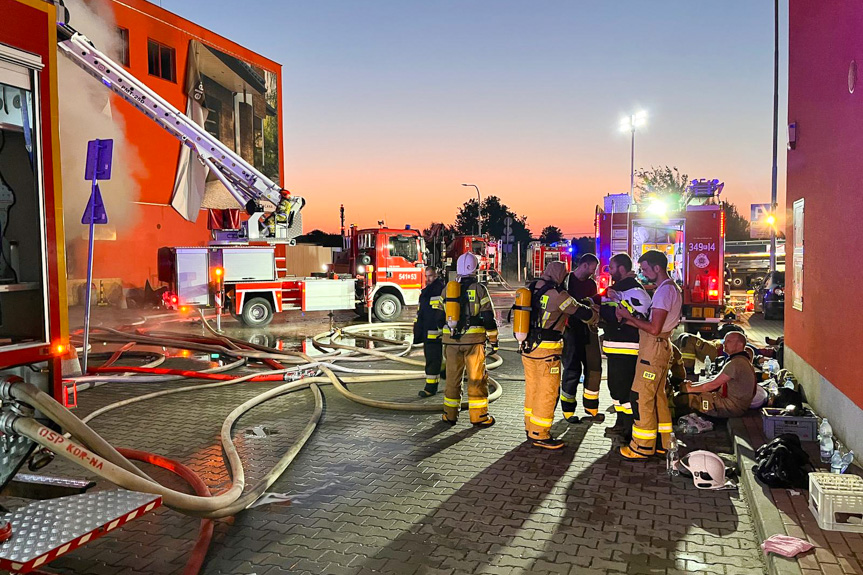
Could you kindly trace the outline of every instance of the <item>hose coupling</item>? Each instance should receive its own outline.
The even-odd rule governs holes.
[[[5,400],[13,399],[11,389],[13,385],[24,381],[21,377],[14,375],[7,375],[0,378],[0,399]]]
[[[0,431],[7,435],[14,436],[18,435],[17,431],[14,428],[14,423],[22,416],[10,411],[3,411],[0,415]]]

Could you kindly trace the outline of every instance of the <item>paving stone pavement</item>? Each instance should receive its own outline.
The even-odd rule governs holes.
[[[609,453],[613,444],[602,432],[610,424],[574,425],[558,420],[553,429],[567,444],[558,452],[539,451],[525,443],[522,422],[523,383],[503,381],[504,395],[490,409],[499,422],[490,429],[476,430],[464,418],[453,428],[438,422],[439,415],[388,412],[357,405],[325,386],[325,412],[316,433],[271,491],[290,493],[291,504],[252,508],[229,521],[219,520],[203,574],[275,575],[281,573],[347,574],[561,573],[582,574],[630,573],[671,574],[701,571],[726,575],[765,572],[746,499],[736,491],[699,492],[688,479],[667,477],[663,459],[634,464]],[[219,427],[230,409],[274,384],[254,383],[174,395],[113,411],[94,420],[93,426],[115,445],[153,451],[181,460],[199,472],[214,492],[229,482],[217,443]],[[181,572],[197,532],[198,520],[163,508],[48,565],[50,572],[82,574],[134,573],[165,574]],[[240,419],[234,436],[247,467],[247,486],[264,474],[307,422],[313,406],[311,392],[303,391],[270,401]],[[80,393],[77,414],[82,415],[108,403],[177,384],[111,384]],[[377,398],[413,402],[421,381],[355,385],[355,392]],[[689,449],[704,448],[728,454],[732,448],[724,430],[688,439]],[[505,364],[496,374],[522,375],[518,355],[503,351]],[[57,461],[44,472],[81,477],[81,471]],[[261,424],[272,433],[265,439],[246,438],[246,431]],[[156,469],[157,478],[173,487],[183,487],[180,481]],[[603,389],[602,408],[611,403]]]

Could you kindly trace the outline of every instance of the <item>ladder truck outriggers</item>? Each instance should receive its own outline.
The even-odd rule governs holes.
[[[399,317],[402,305],[416,303],[412,295],[402,298],[397,307],[386,290],[357,289],[357,284],[366,281],[363,275],[354,272],[332,277],[297,277],[289,273],[293,247],[302,231],[301,213],[305,200],[290,193],[268,178],[218,139],[209,133],[100,51],[84,36],[65,24],[58,24],[59,48],[69,58],[192,150],[201,162],[214,174],[250,216],[236,230],[215,230],[209,246],[187,247],[164,247],[159,250],[159,280],[168,284],[169,288],[163,299],[167,308],[178,309],[214,306],[219,314],[223,307],[247,326],[260,327],[269,324],[276,313],[289,310],[312,311],[361,310],[371,305],[380,321],[393,321]],[[273,211],[264,212],[264,202],[274,205]]]

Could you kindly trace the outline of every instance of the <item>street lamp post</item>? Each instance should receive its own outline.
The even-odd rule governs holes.
[[[473,187],[476,189],[478,200],[478,235],[482,237],[481,207],[481,199],[479,187],[474,184],[463,183],[462,186]]]
[[[630,205],[627,209],[627,237],[630,238],[629,228],[631,207],[634,202],[634,148],[636,129],[646,123],[647,115],[645,111],[640,111],[622,119],[620,125],[621,131],[631,131],[631,160],[630,183]],[[631,239],[627,239],[628,251],[631,251]]]
[[[777,167],[778,145],[778,109],[779,87],[779,0],[775,0],[774,5],[774,72],[773,79],[774,83],[773,98],[773,114],[772,163],[771,196],[771,216],[774,220],[770,228],[770,258],[769,263],[771,272],[776,271],[776,238],[775,215],[777,208]]]
[[[643,110],[621,119],[621,131],[631,131],[631,170],[630,203],[634,202],[634,146],[636,129],[646,123],[647,115]]]

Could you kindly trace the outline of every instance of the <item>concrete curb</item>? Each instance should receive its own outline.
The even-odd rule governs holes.
[[[740,486],[745,494],[754,517],[754,522],[760,542],[774,534],[786,534],[785,528],[778,510],[770,493],[769,489],[759,484],[752,471],[755,462],[754,458],[755,452],[742,418],[729,418],[728,423],[728,430],[733,442],[735,455],[740,477]],[[802,575],[802,571],[796,559],[785,558],[774,554],[769,554],[764,558],[770,575]]]

